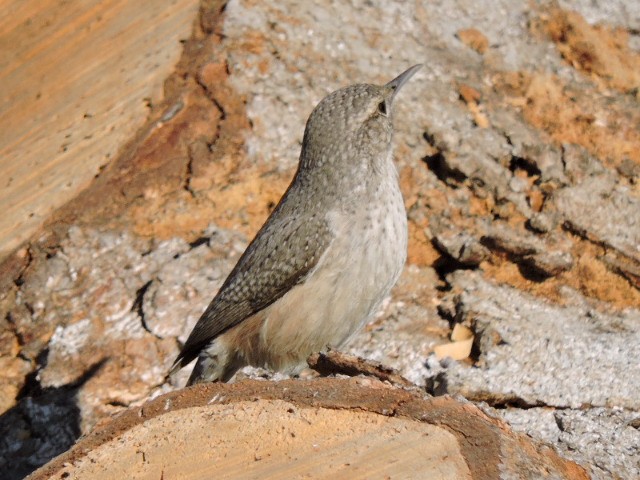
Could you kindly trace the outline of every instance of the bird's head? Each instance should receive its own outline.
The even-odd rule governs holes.
[[[385,85],[360,84],[352,85],[338,90],[325,97],[315,108],[308,119],[304,136],[301,160],[311,167],[317,167],[342,158],[363,155],[377,155],[390,150],[393,130],[392,123],[392,112],[394,99],[400,88],[420,69],[421,65],[415,65]]]

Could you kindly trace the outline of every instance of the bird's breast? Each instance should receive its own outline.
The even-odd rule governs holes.
[[[405,262],[407,246],[407,223],[404,203],[396,181],[391,181],[387,184],[368,190],[372,195],[365,201],[344,205],[328,211],[326,217],[333,235],[332,240],[316,266],[305,279],[264,311],[264,320],[255,352],[251,353],[255,364],[264,364],[278,369],[303,363],[307,356],[328,346],[339,347],[372,318],[398,278]]]

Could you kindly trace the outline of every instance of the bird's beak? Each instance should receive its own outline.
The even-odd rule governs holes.
[[[391,104],[395,96],[401,87],[422,67],[422,64],[418,64],[411,67],[402,73],[394,79],[386,84],[385,87],[391,89],[392,92],[388,100]]]

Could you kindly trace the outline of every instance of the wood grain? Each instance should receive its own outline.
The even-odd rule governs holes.
[[[180,40],[189,37],[198,7],[198,0],[154,0],[150,2],[133,2],[125,0],[84,0],[27,2],[12,0],[0,0],[0,163],[0,260],[21,244],[44,222],[49,214],[85,188],[104,165],[116,156],[119,149],[146,120],[149,102],[161,101],[163,81],[172,70],[182,51]]]
[[[32,474],[28,480],[137,478],[141,479],[178,478],[270,479],[289,478],[337,479],[402,478],[454,479],[539,478],[542,471],[550,478],[581,480],[589,477],[581,467],[560,457],[550,448],[514,432],[504,423],[488,416],[473,405],[447,397],[432,398],[414,389],[396,388],[375,379],[362,377],[345,379],[287,380],[279,382],[248,380],[232,384],[201,384],[160,396],[140,407],[131,408],[83,438],[72,448]]]

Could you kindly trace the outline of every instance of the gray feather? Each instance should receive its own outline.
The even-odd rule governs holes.
[[[275,302],[294,286],[302,282],[306,276],[317,264],[333,237],[325,218],[320,218],[314,215],[300,215],[306,209],[300,209],[301,197],[298,193],[299,189],[295,178],[279,204],[239,260],[219,291],[200,318],[187,340],[175,362],[172,371],[178,370],[195,358],[203,348],[219,335]]]

